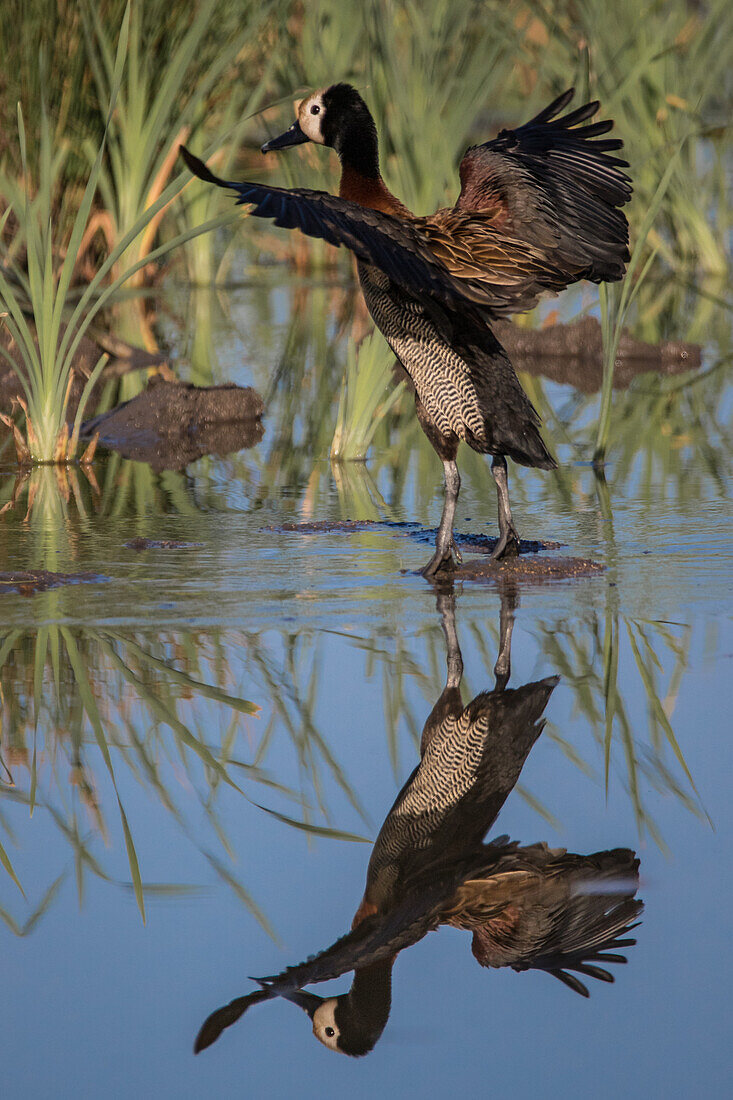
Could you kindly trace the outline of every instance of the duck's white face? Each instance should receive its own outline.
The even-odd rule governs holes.
[[[334,1051],[339,1050],[337,1045],[339,1034],[339,1030],[335,1020],[335,1009],[338,998],[328,998],[317,1008],[312,1018],[314,1035],[323,1045]]]
[[[297,118],[301,129],[312,142],[324,145],[324,139],[322,131],[322,124],[325,113],[325,108],[323,100],[323,90],[316,92],[296,105]]]

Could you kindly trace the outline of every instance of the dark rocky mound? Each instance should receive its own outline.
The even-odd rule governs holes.
[[[541,329],[528,329],[506,321],[496,322],[492,327],[517,370],[544,376],[558,382],[571,385],[582,392],[593,393],[601,388],[603,374],[601,326],[595,318],[587,317],[570,324],[555,324]],[[650,372],[666,375],[673,375],[699,369],[701,361],[701,346],[680,341],[663,341],[657,344],[650,344],[634,338],[625,330],[620,340],[614,371],[614,389],[626,389],[637,375]]]
[[[75,573],[71,574],[51,572],[46,570],[15,570],[8,572],[0,572],[0,595],[12,592],[27,596],[65,585],[85,583],[100,583],[108,580],[105,576],[88,572]]]
[[[153,378],[143,393],[110,411],[90,419],[82,425],[81,433],[86,439],[98,434],[100,445],[120,453],[123,457],[148,462],[157,471],[168,469],[180,470],[203,455],[212,454],[222,455],[251,447],[260,442],[265,432],[260,420],[264,407],[262,400],[254,389],[233,384],[205,387]]]

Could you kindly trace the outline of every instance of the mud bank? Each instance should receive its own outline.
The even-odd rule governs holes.
[[[264,407],[262,400],[254,389],[233,384],[205,387],[154,378],[142,394],[106,413],[86,421],[82,426],[81,436],[88,439],[98,434],[100,445],[129,459],[148,462],[155,471],[183,469],[190,463],[207,454],[223,455],[252,447],[261,441],[265,432],[260,420]]]
[[[69,574],[52,572],[45,570],[18,570],[7,572],[0,572],[0,594],[15,593],[28,596],[60,586],[87,583],[102,583],[108,580],[106,576],[89,572],[84,572]]]

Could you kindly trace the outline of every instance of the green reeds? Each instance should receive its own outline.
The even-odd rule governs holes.
[[[350,343],[347,354],[346,370],[342,383],[336,427],[331,445],[330,456],[333,460],[350,461],[364,461],[376,431],[382,420],[398,401],[404,389],[404,382],[396,382],[394,375],[395,357],[379,333],[374,333],[363,341],[358,351]]]
[[[667,265],[675,272],[685,268],[721,273],[728,264],[723,236],[715,234],[712,224],[730,210],[730,188],[721,182],[720,170],[730,152],[730,102],[733,91],[732,71],[725,46],[733,35],[733,10],[727,0],[714,0],[700,9],[678,0],[652,0],[641,9],[633,0],[621,0],[612,6],[601,0],[583,0],[576,4],[545,5],[536,12],[547,28],[548,41],[543,60],[543,78],[560,87],[573,82],[601,100],[603,115],[615,119],[615,133],[625,141],[624,157],[630,161],[635,193],[628,214],[634,230],[641,224],[659,183],[660,167],[687,136],[692,136],[680,158],[663,203],[653,239]]]
[[[0,267],[0,304],[5,312],[4,321],[22,357],[25,370],[19,374],[26,398],[25,408],[27,450],[18,449],[18,459],[65,462],[75,457],[81,414],[104,361],[100,360],[85,386],[74,429],[69,433],[66,415],[74,352],[95,311],[88,310],[85,323],[62,330],[64,315],[78,252],[90,214],[104,153],[104,137],[99,148],[72,229],[66,254],[58,270],[52,219],[53,185],[59,167],[54,161],[48,115],[44,105],[41,114],[39,180],[35,201],[31,196],[25,129],[20,103],[18,109],[18,134],[25,192],[23,210],[16,212],[26,249],[27,274],[16,264],[13,283]],[[108,124],[114,107],[126,56],[129,27],[129,4],[121,25],[114,65]],[[35,336],[23,312],[26,305],[33,314]]]
[[[614,369],[619,343],[629,310],[637,296],[655,260],[657,249],[653,247],[637,275],[637,270],[647,249],[648,239],[660,209],[677,164],[677,159],[681,150],[681,145],[670,161],[658,184],[648,208],[632,250],[625,278],[621,284],[602,284],[599,289],[603,346],[603,380],[601,394],[601,401],[593,460],[594,467],[601,467],[605,461],[609,442]]]
[[[516,33],[502,5],[471,3],[454,4],[449,0],[381,0],[365,5],[365,40],[366,96],[380,129],[385,176],[400,198],[417,214],[427,214],[458,195],[458,162],[479,127],[482,114],[499,99],[511,71]]]
[[[186,241],[228,220],[225,216],[179,234],[121,271],[110,283],[103,282],[131,246],[157,219],[161,212],[189,178],[182,172],[134,222],[78,297],[72,287],[77,255],[88,227],[101,173],[106,144],[127,57],[130,11],[128,3],[120,30],[111,81],[107,124],[60,264],[61,240],[56,236],[53,215],[53,184],[59,169],[52,150],[50,121],[44,107],[41,118],[39,177],[36,193],[32,194],[22,110],[18,107],[18,133],[24,180],[24,202],[22,210],[14,211],[19,223],[18,233],[25,245],[27,272],[16,262],[11,269],[0,267],[0,319],[5,324],[23,359],[19,377],[24,391],[25,441],[16,433],[19,462],[72,462],[76,456],[81,422],[86,403],[105,361],[102,356],[86,382],[71,429],[66,416],[75,354],[82,337],[101,308],[149,261],[157,260]],[[0,175],[0,190],[7,194],[9,189]],[[0,346],[0,352],[15,366],[8,352]]]
[[[110,112],[106,154],[99,173],[98,185],[110,248],[129,235],[162,193],[176,167],[179,146],[202,121],[212,96],[227,80],[229,87],[224,114],[228,121],[250,112],[249,85],[237,64],[247,45],[257,37],[263,13],[255,4],[244,4],[238,32],[223,42],[213,29],[221,7],[219,0],[204,0],[192,18],[176,18],[164,58],[159,54],[159,35],[144,27],[143,4],[131,4],[127,60],[121,81],[115,86],[115,36],[95,4],[88,3],[83,9],[88,58],[100,102],[106,109],[115,98],[116,108]],[[124,257],[128,264],[150,254],[166,207],[161,207],[133,237]],[[253,102],[261,95],[268,71],[267,67],[254,83]],[[85,150],[90,163],[95,161],[94,144],[87,140]],[[214,51],[203,46],[215,33],[218,46]],[[139,268],[135,277],[140,281],[143,273]],[[203,57],[209,62],[202,68]]]
[[[222,783],[244,795],[232,776],[235,767],[243,779],[292,797],[290,791],[270,778],[263,769],[237,760],[234,751],[243,716],[254,716],[260,708],[229,690],[228,685],[208,682],[214,670],[203,667],[194,643],[188,654],[185,639],[172,638],[177,660],[172,664],[164,639],[144,640],[111,631],[66,626],[52,622],[35,630],[11,629],[0,637],[0,721],[3,736],[0,745],[0,825],[4,797],[26,803],[32,816],[37,808],[49,813],[77,852],[77,881],[89,870],[109,880],[81,833],[76,811],[84,809],[91,825],[91,835],[108,840],[107,806],[114,803],[118,814],[130,872],[130,883],[144,921],[146,895],[152,889],[145,881],[121,789],[131,776],[147,787],[188,836],[190,810],[176,802],[182,768],[191,793],[204,783],[197,799],[227,852],[231,849],[218,819],[214,796]],[[228,720],[228,728],[216,745],[210,729],[212,707]],[[20,881],[4,847],[0,844],[0,863],[20,889]],[[239,891],[242,887],[230,872],[228,881]],[[267,926],[253,904],[253,914]]]
[[[543,648],[550,663],[573,693],[576,711],[588,722],[602,760],[602,782],[608,795],[613,764],[617,763],[625,783],[641,837],[646,832],[663,851],[666,845],[649,804],[650,788],[674,795],[689,811],[701,817],[707,817],[673,727],[674,706],[690,656],[690,631],[687,626],[676,632],[670,624],[631,619],[621,615],[615,607],[608,606],[604,616],[593,617],[584,631],[570,630],[562,623],[543,627]],[[641,736],[636,696],[646,701],[648,720],[648,741]],[[670,752],[683,775],[676,775],[669,761]],[[570,752],[560,745],[571,759],[577,755],[570,745]],[[573,761],[587,771],[587,765],[578,758]],[[636,668],[638,680],[629,675],[630,668]],[[667,681],[666,691],[661,685],[662,677]]]

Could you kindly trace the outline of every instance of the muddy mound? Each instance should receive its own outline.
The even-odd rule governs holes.
[[[458,564],[453,572],[441,573],[433,580],[435,584],[469,581],[492,583],[502,586],[512,582],[522,582],[526,584],[539,584],[598,575],[605,572],[605,566],[589,559],[568,557],[547,557],[531,554],[527,555],[523,552],[520,556],[496,562],[476,559]]]
[[[275,526],[268,526],[263,530],[312,534],[348,533],[369,530],[382,530],[397,537],[409,537],[428,545],[434,544],[438,530],[426,528],[417,523],[408,521],[350,520],[333,521],[324,519],[323,521],[288,522]],[[456,531],[453,536],[459,548],[490,554],[499,540],[495,537],[472,533],[461,533]],[[535,554],[541,551],[558,549],[562,544],[557,542],[521,539],[519,549],[520,555]]]
[[[180,470],[206,454],[224,455],[251,447],[260,442],[265,432],[260,419],[264,408],[262,400],[254,389],[230,384],[208,387],[197,387],[191,384],[153,379],[143,393],[110,411],[86,421],[82,426],[81,435],[88,439],[98,433],[100,445],[120,453],[123,457],[150,463],[154,470]]]
[[[89,572],[84,572],[69,574],[52,572],[45,570],[18,570],[9,572],[0,572],[0,594],[12,592],[27,596],[65,585],[85,583],[102,583],[109,579],[105,576]]]
[[[505,348],[516,369],[573,386],[581,392],[592,393],[601,388],[603,374],[601,326],[595,318],[587,317],[570,324],[558,324],[538,329],[523,328],[507,321],[495,322],[492,327],[497,337]],[[626,389],[637,375],[650,372],[671,376],[700,368],[701,361],[701,346],[680,341],[663,341],[655,345],[634,339],[625,329],[621,336],[614,369],[614,389]]]

